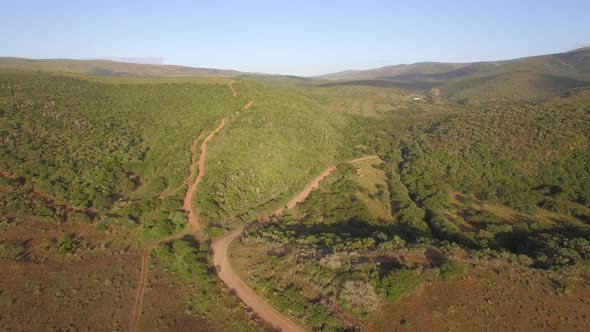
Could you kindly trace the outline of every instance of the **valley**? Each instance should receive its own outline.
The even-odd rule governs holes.
[[[0,330],[72,330],[335,331],[554,330],[585,331],[590,325],[590,173],[590,48],[515,60],[469,63],[421,63],[303,78],[190,68],[101,62],[0,59]]]

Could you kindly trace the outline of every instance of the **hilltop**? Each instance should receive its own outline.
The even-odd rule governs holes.
[[[510,71],[535,70],[543,70],[549,73],[557,74],[558,73],[576,75],[590,74],[590,47],[585,47],[562,53],[535,56],[499,61],[485,61],[465,63],[421,62],[417,63],[393,65],[367,70],[350,70],[316,76],[317,78],[337,80],[370,80],[379,79],[395,81],[438,81],[454,79],[474,75],[479,73],[492,72],[496,73]]]
[[[103,76],[190,76],[235,76],[243,73],[233,70],[205,68],[198,68],[185,66],[171,65],[161,65],[145,64],[121,62],[108,60],[85,60],[63,59],[29,59],[9,57],[0,58],[0,68],[7,69],[33,70],[85,74]]]
[[[386,66],[374,69],[353,71],[346,71],[318,76],[315,78],[333,81],[324,84],[328,86],[355,85],[394,87],[410,90],[424,90],[432,88],[450,86],[449,90],[457,91],[459,86],[466,86],[477,85],[484,81],[491,85],[500,84],[492,81],[502,80],[515,73],[524,73],[529,76],[524,85],[540,85],[552,92],[586,85],[590,80],[590,48],[581,48],[569,52],[535,56],[510,60],[467,63],[450,63],[426,62],[403,65]]]

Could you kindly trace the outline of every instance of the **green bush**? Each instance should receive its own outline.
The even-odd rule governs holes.
[[[101,222],[96,225],[96,230],[100,232],[104,232],[104,231],[108,230],[108,226],[103,222]]]
[[[416,270],[400,269],[390,273],[381,279],[379,288],[384,291],[386,299],[394,302],[400,299],[411,295],[419,289],[422,284],[422,281]]]
[[[63,254],[72,252],[74,251],[76,247],[75,238],[75,234],[69,234],[59,239],[58,242],[59,252]]]
[[[445,282],[449,282],[456,278],[461,277],[466,274],[466,269],[465,265],[459,262],[453,261],[446,261],[440,268],[440,273],[442,278]]]

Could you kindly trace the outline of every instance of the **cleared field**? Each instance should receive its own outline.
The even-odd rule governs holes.
[[[354,177],[359,186],[358,198],[366,205],[369,212],[374,219],[383,222],[393,222],[394,220],[391,211],[391,200],[389,191],[387,188],[387,177],[385,172],[379,168],[384,163],[380,158],[364,160],[353,164],[356,169]]]

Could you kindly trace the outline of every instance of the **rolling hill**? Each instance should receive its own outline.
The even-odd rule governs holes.
[[[0,272],[0,330],[146,330],[271,331],[278,326],[290,331],[416,331],[497,329],[586,331],[590,323],[590,138],[589,48],[570,52],[498,62],[462,64],[425,63],[387,67],[369,73],[347,72],[338,79],[250,74],[213,69],[121,63],[112,61],[0,59]]]
[[[462,88],[473,90],[479,87],[485,89],[489,86],[503,85],[509,80],[509,85],[502,87],[510,90],[514,88],[513,84],[525,84],[524,90],[535,90],[535,95],[539,95],[539,91],[548,91],[552,93],[575,87],[586,86],[590,80],[590,48],[581,48],[569,52],[521,58],[502,61],[463,63],[448,63],[426,62],[404,65],[388,66],[369,70],[347,71],[324,75],[316,77],[334,82],[323,83],[327,86],[342,85],[362,85],[371,86],[394,87],[410,90],[425,90],[433,87],[450,86],[449,90],[454,94]],[[541,86],[541,90],[536,89]]]
[[[169,65],[156,65],[120,62],[108,60],[84,60],[62,59],[28,59],[9,57],[0,58],[0,68],[6,69],[32,70],[86,74],[104,76],[207,76],[235,76],[241,74],[241,72],[231,70],[204,68],[198,68],[185,66]]]

